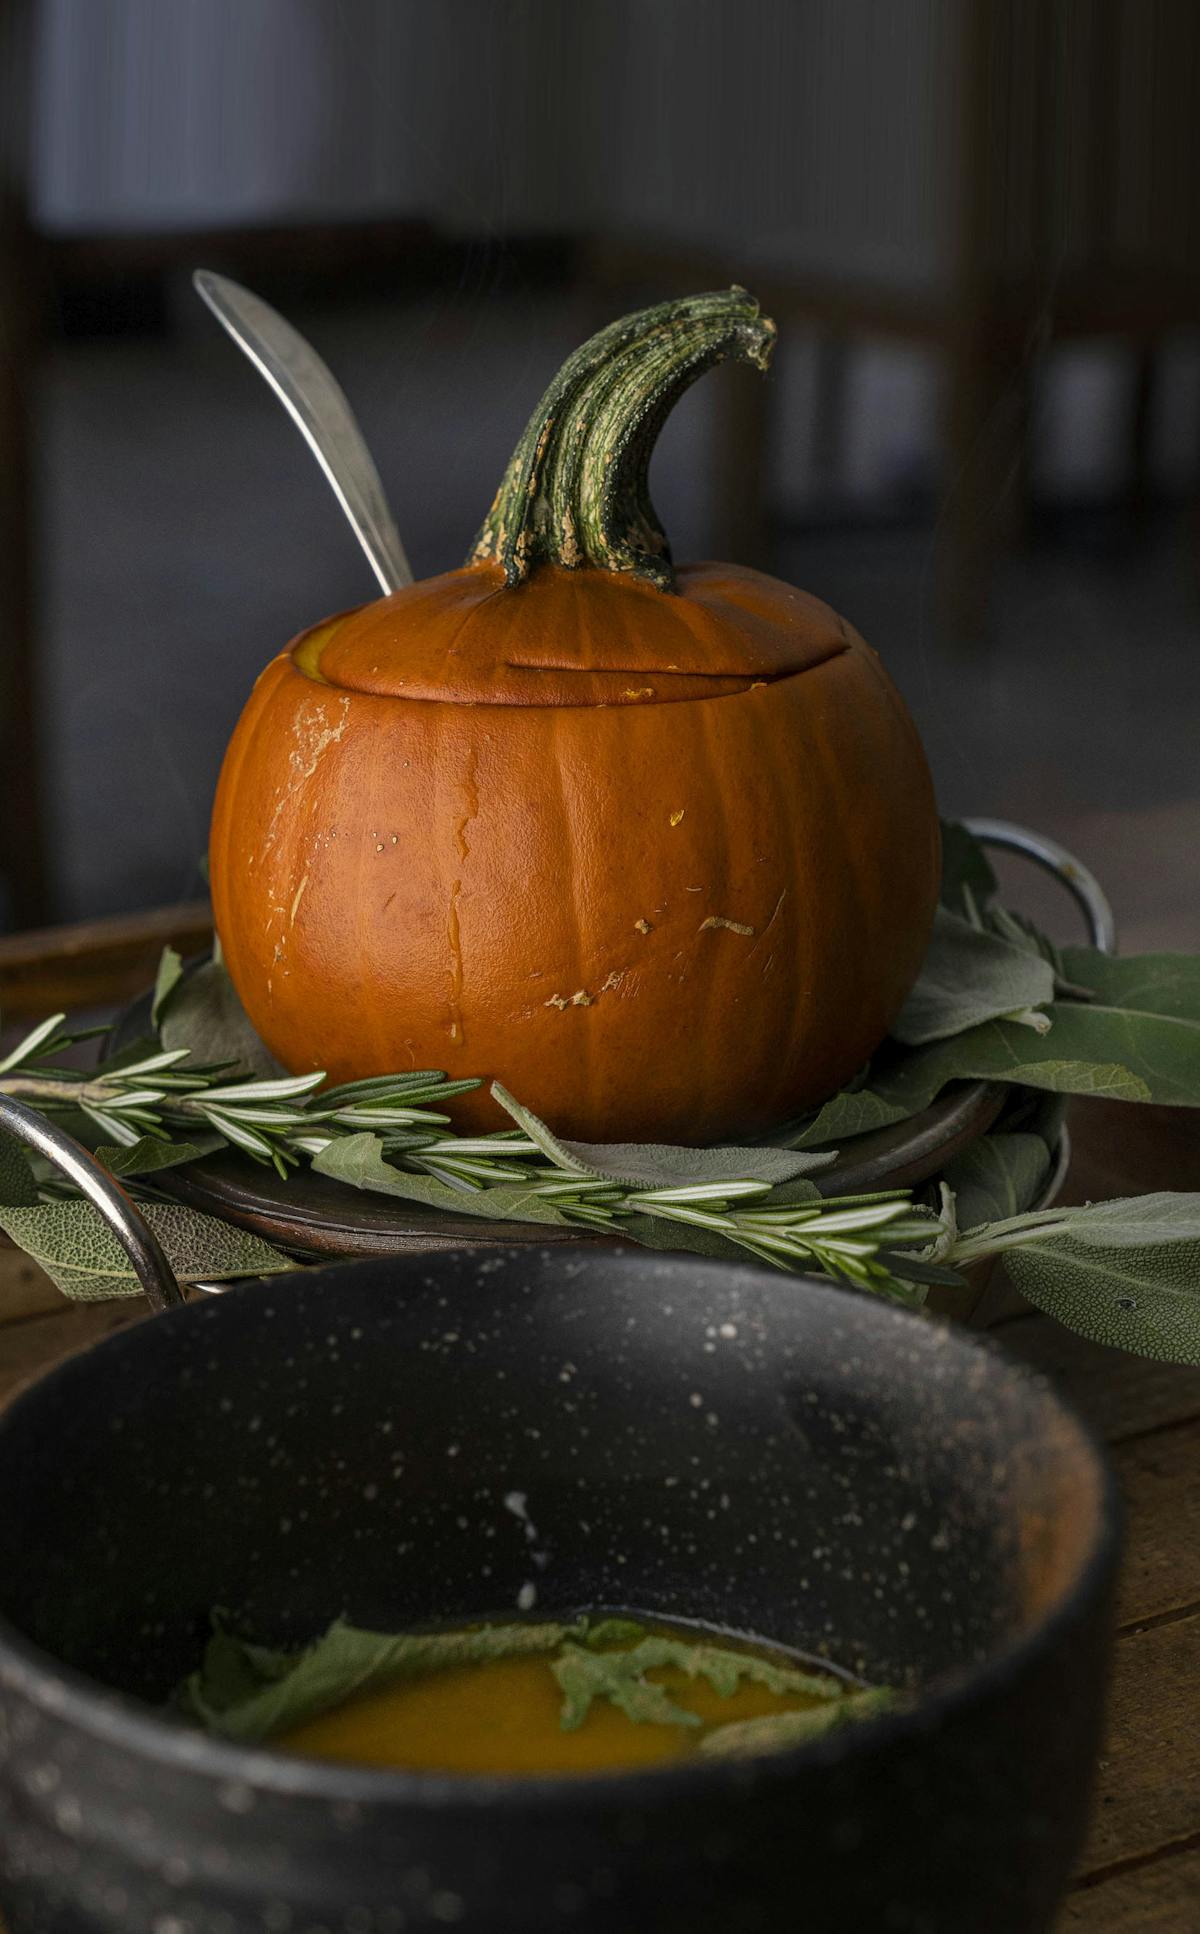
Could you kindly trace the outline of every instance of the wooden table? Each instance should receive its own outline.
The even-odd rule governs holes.
[[[1181,1934],[1200,1925],[1200,1762],[1196,1723],[1200,1713],[1200,1371],[1142,1361],[1085,1343],[1024,1306],[1001,1284],[989,1291],[986,1319],[1008,1348],[1059,1381],[1107,1441],[1127,1502],[1127,1547],[1118,1608],[1118,1632],[1107,1742],[1100,1763],[1090,1837],[1058,1929],[1097,1934]],[[1075,1154],[1065,1195],[1075,1201],[1164,1187],[1200,1187],[1200,1112],[1078,1103],[1071,1122]],[[145,1315],[141,1302],[69,1308],[36,1267],[15,1251],[0,1247],[0,1404],[63,1358]]]

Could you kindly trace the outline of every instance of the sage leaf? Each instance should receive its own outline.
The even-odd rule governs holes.
[[[23,1147],[11,1133],[0,1129],[0,1207],[27,1207],[36,1205],[39,1200],[39,1191],[32,1167]]]
[[[1052,1158],[1046,1142],[1036,1133],[1001,1133],[984,1136],[965,1150],[947,1166],[943,1179],[954,1192],[957,1224],[960,1231],[970,1231],[978,1225],[1016,1216],[1033,1208],[1049,1174]]]
[[[985,907],[996,895],[998,884],[985,849],[960,821],[942,821],[942,870],[940,890],[940,903],[956,914],[968,915]]]
[[[592,1178],[606,1178],[633,1188],[665,1188],[696,1183],[753,1180],[776,1186],[828,1166],[836,1158],[833,1151],[816,1154],[768,1146],[702,1148],[656,1144],[590,1144],[559,1139],[539,1118],[521,1104],[497,1081],[490,1086],[493,1097],[559,1168]]]
[[[602,1649],[609,1646],[629,1646],[639,1642],[648,1635],[647,1627],[640,1622],[622,1615],[606,1615],[588,1621],[579,1641],[592,1649]]]
[[[1075,1332],[1094,1341],[1154,1359],[1200,1366],[1200,1194],[1158,1193],[1008,1219],[971,1231],[967,1244],[972,1254],[1000,1253],[1016,1287],[1031,1303]]]
[[[828,1701],[841,1701],[845,1691],[845,1683],[831,1673],[816,1672],[746,1651],[653,1633],[639,1642],[630,1655],[642,1672],[672,1667],[685,1673],[690,1679],[705,1678],[719,1696],[730,1698],[744,1679],[763,1686],[777,1696],[801,1696]]]
[[[337,1138],[312,1160],[314,1170],[355,1188],[377,1192],[456,1214],[520,1223],[535,1223],[579,1230],[581,1220],[538,1191],[538,1185],[503,1184],[479,1189],[459,1189],[431,1177],[402,1170],[387,1162],[381,1138],[371,1132]],[[661,1251],[681,1251],[717,1258],[745,1257],[744,1249],[714,1230],[648,1213],[623,1214],[602,1232]],[[819,1199],[815,1186],[799,1177],[758,1200],[755,1206],[782,1206],[789,1202]],[[702,1156],[703,1151],[687,1150],[688,1156]],[[587,1171],[578,1170],[582,1181],[590,1178]]]
[[[801,1148],[824,1148],[834,1144],[839,1146],[859,1135],[869,1133],[886,1127],[927,1105],[916,1102],[909,1108],[867,1088],[841,1091],[822,1106],[813,1117],[799,1124],[790,1134],[789,1144]]]
[[[777,1695],[803,1696],[835,1702],[843,1698],[844,1684],[832,1675],[818,1674],[733,1649],[652,1633],[627,1650],[593,1650],[577,1644],[567,1644],[551,1669],[565,1696],[561,1722],[564,1730],[577,1729],[597,1699],[607,1700],[637,1723],[665,1723],[692,1727],[702,1723],[696,1714],[676,1704],[664,1687],[644,1675],[670,1666],[692,1679],[704,1677],[720,1697],[730,1697],[744,1678],[763,1685]]]
[[[633,1652],[595,1652],[579,1647],[568,1647],[550,1667],[563,1695],[561,1723],[563,1730],[574,1731],[583,1723],[596,1700],[607,1700],[634,1723],[666,1724],[692,1728],[702,1725],[698,1715],[679,1705],[663,1687],[642,1677]]]
[[[147,1135],[131,1145],[100,1145],[94,1151],[97,1159],[116,1177],[144,1176],[202,1158],[224,1145],[220,1137],[203,1135],[188,1141],[167,1141]]]
[[[1016,945],[940,906],[936,912],[930,943],[921,971],[892,1030],[893,1038],[910,1047],[941,1040],[991,1019],[1022,1016],[1053,1001],[1055,990],[1054,968],[1041,954]]]
[[[747,1248],[714,1229],[697,1224],[672,1220],[647,1214],[622,1215],[613,1230],[615,1236],[661,1252],[681,1252],[718,1260],[748,1262]],[[819,1200],[817,1191],[813,1189],[813,1201]]]
[[[517,1657],[544,1657],[563,1695],[560,1723],[564,1731],[577,1729],[598,1700],[613,1704],[634,1722],[698,1727],[704,1722],[645,1674],[671,1666],[692,1679],[704,1677],[720,1696],[730,1698],[744,1679],[761,1684],[778,1695],[810,1697],[832,1713],[878,1703],[892,1695],[850,1692],[834,1674],[817,1673],[734,1649],[651,1633],[635,1621],[623,1618],[481,1626],[473,1629],[393,1634],[366,1631],[340,1619],[311,1645],[291,1652],[258,1645],[239,1635],[222,1612],[213,1614],[213,1629],[200,1668],[177,1689],[172,1704],[181,1715],[228,1740],[250,1745],[263,1743],[372,1691],[441,1670]]]
[[[189,1048],[194,1065],[232,1063],[241,1071],[264,1077],[279,1077],[285,1072],[254,1031],[224,965],[214,958],[179,978],[162,1002],[159,1034],[164,1048]]]
[[[1089,990],[1101,1004],[1109,1008],[1157,1015],[1200,1024],[1200,955],[1169,953],[1123,956],[1106,954],[1088,947],[1069,947],[1062,950],[1063,971],[1071,982]]]
[[[0,1204],[0,1228],[40,1265],[67,1297],[79,1301],[101,1301],[144,1293],[131,1264],[114,1232],[89,1202],[69,1198],[30,1206]],[[257,1236],[182,1205],[150,1203],[140,1205],[160,1241],[180,1282],[252,1277],[293,1270],[299,1266]]]
[[[332,1140],[312,1161],[313,1170],[353,1187],[381,1193],[453,1213],[493,1219],[576,1227],[551,1201],[536,1193],[534,1186],[504,1185],[482,1189],[456,1188],[429,1176],[414,1174],[395,1167],[386,1161],[381,1137],[366,1131]]]
[[[477,1629],[391,1635],[363,1630],[340,1619],[309,1647],[291,1654],[254,1645],[235,1634],[219,1613],[201,1666],[177,1691],[174,1702],[183,1715],[224,1738],[251,1745],[263,1742],[370,1691],[437,1670],[519,1656],[551,1655],[579,1627],[553,1623],[482,1626]]]
[[[1170,1105],[1200,1106],[1200,1021],[1096,1003],[1058,1001],[1047,1007],[1052,1029],[1044,1038],[1011,1021],[991,1021],[942,1042],[906,1051],[884,1051],[872,1075],[869,1088],[833,1098],[796,1135],[797,1146],[808,1148],[846,1139],[850,1134],[906,1119],[926,1109],[949,1082],[966,1079],[996,1080],[1055,1092]]]
[[[992,1225],[993,1233],[1033,1230],[1052,1222],[1062,1231],[1070,1231],[1083,1244],[1140,1248],[1150,1239],[1165,1241],[1200,1240],[1200,1193],[1160,1191],[1083,1205],[1071,1205],[1030,1214]]]
[[[183,973],[183,961],[179,953],[169,945],[164,948],[161,956],[152,997],[151,1020],[153,1028],[158,1029],[166,1006]]]
[[[845,1724],[865,1720],[894,1709],[902,1702],[900,1696],[890,1688],[871,1688],[842,1698],[836,1703],[774,1714],[716,1727],[699,1743],[699,1752],[713,1758],[742,1758],[766,1751],[777,1751],[805,1743],[827,1734]]]
[[[970,1285],[960,1272],[940,1263],[925,1261],[904,1250],[889,1250],[884,1246],[877,1250],[875,1260],[891,1271],[892,1275],[912,1288],[911,1306],[922,1308],[926,1299],[918,1289],[936,1286],[964,1290]]]

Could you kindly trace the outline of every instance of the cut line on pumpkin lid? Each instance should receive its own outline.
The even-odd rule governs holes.
[[[554,707],[645,706],[744,694],[815,668],[854,647],[854,636],[827,606],[765,575],[734,566],[681,566],[678,595],[669,595],[594,571],[545,567],[513,592],[506,588],[497,567],[484,565],[444,574],[318,625],[294,642],[291,658],[299,671],[345,691],[448,703]]]
[[[751,673],[740,667],[689,670],[674,666],[664,668],[651,666],[620,667],[602,667],[563,663],[548,658],[538,664],[512,659],[504,660],[502,669],[519,673],[528,672],[536,675],[551,672],[565,676],[602,677],[655,680],[667,685],[679,680],[735,681],[768,684],[795,674],[790,669]],[[845,646],[838,644],[831,646],[827,657],[838,656]],[[812,661],[816,664],[827,662],[825,657]],[[797,669],[811,669],[814,665],[810,664]]]

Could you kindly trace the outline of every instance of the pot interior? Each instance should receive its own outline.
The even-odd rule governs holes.
[[[215,1606],[267,1643],[304,1643],[339,1615],[384,1631],[525,1609],[543,1615],[624,1606],[749,1632],[831,1659],[874,1680],[914,1684],[981,1660],[1031,1624],[1071,1588],[1099,1538],[1104,1479],[1087,1437],[1047,1391],[983,1346],[867,1298],[768,1273],[635,1253],[544,1250],[352,1264],[247,1287],[142,1324],[66,1366],[16,1404],[0,1426],[0,1616],[43,1650],[109,1687],[158,1703],[197,1662]]]

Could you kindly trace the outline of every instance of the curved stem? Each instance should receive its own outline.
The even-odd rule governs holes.
[[[100,1078],[93,1080],[58,1080],[48,1076],[12,1076],[0,1078],[0,1094],[31,1101],[41,1106],[60,1104],[71,1109],[86,1103],[102,1105],[118,1097],[121,1092],[120,1086]]]
[[[955,1268],[963,1268],[974,1262],[1024,1244],[1041,1241],[1060,1230],[1074,1212],[1071,1208],[1049,1208],[1043,1212],[1036,1212],[987,1225],[978,1233],[969,1232],[955,1243],[951,1260]]]
[[[701,374],[723,360],[739,360],[765,371],[777,332],[745,290],[734,288],[662,304],[621,319],[594,336],[570,357],[539,402],[512,457],[469,561],[500,562],[509,585],[519,584],[541,562],[572,569],[586,566],[631,573],[667,591],[674,588],[669,546],[649,496],[648,469],[656,438],[676,401]]]

